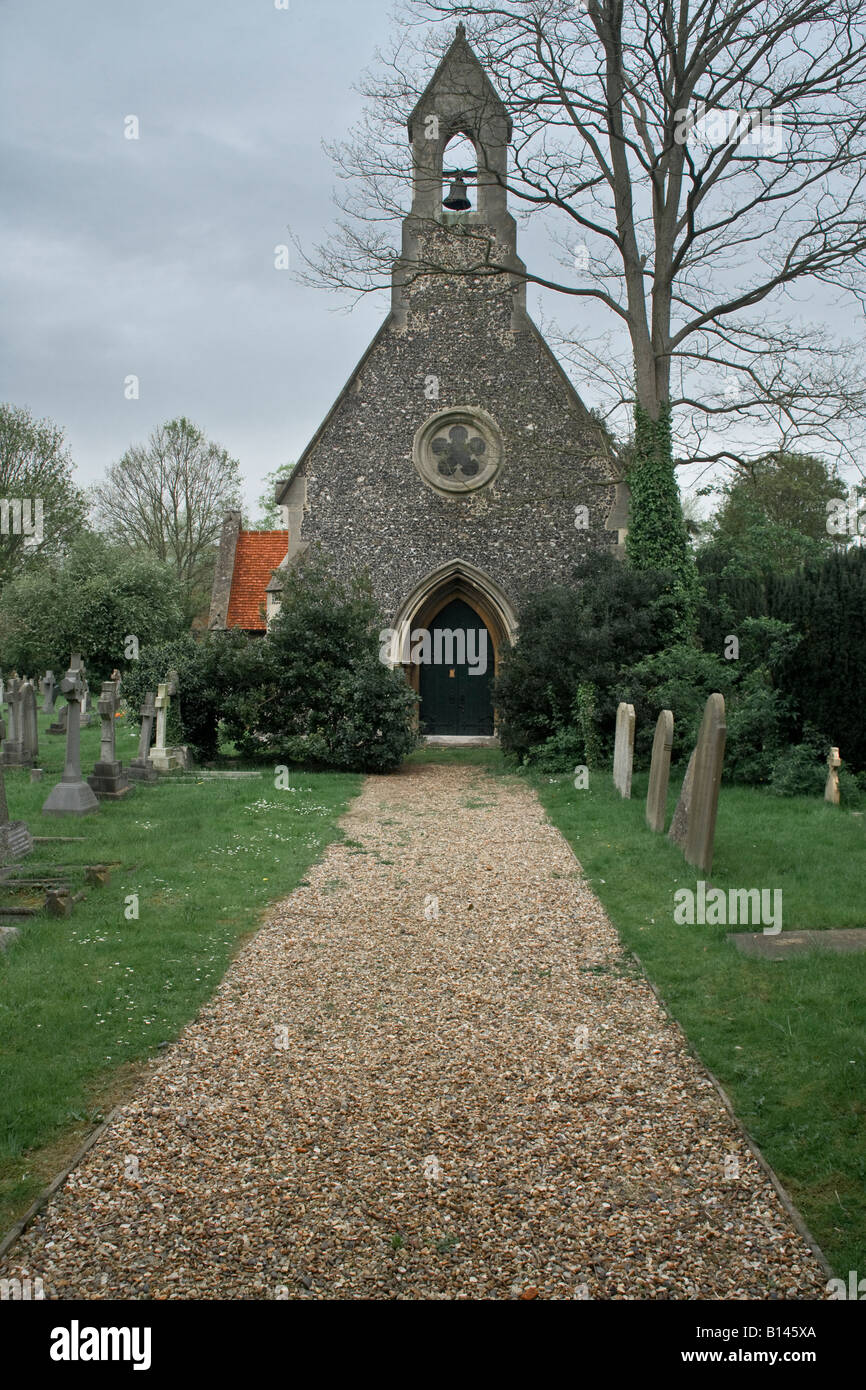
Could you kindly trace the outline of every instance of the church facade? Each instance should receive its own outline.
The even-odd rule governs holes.
[[[601,432],[527,311],[525,285],[505,185],[512,121],[460,28],[408,122],[414,173],[412,207],[404,221],[402,253],[394,267],[391,311],[290,475],[276,489],[287,525],[286,555],[261,595],[261,626],[279,608],[280,568],[296,563],[310,545],[320,546],[343,578],[366,568],[393,639],[389,659],[402,665],[421,697],[420,718],[427,734],[480,735],[495,733],[491,685],[506,644],[515,642],[522,599],[536,589],[573,582],[574,564],[596,553],[622,550],[628,500]],[[211,607],[211,628],[231,625],[232,591],[238,584],[234,556],[250,543],[236,513],[227,519]],[[477,163],[467,179],[475,199],[448,196],[447,145],[460,136],[473,144]],[[411,633],[430,632],[437,661],[409,661]],[[468,650],[490,653],[484,670],[467,659]],[[447,632],[464,635],[456,646],[437,640]]]

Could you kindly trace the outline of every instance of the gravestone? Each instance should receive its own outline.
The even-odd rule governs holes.
[[[617,708],[613,774],[614,785],[624,798],[630,798],[633,760],[635,724],[635,714],[633,705],[621,702]]]
[[[80,709],[80,727],[89,727],[92,722],[92,715],[91,711],[92,705],[89,685],[85,676],[83,696]]]
[[[658,717],[653,744],[650,774],[646,805],[646,820],[650,829],[657,833],[663,833],[665,821],[674,723],[672,712],[664,709]]]
[[[157,772],[169,772],[181,767],[180,761],[175,757],[173,749],[166,746],[166,730],[171,701],[169,690],[169,683],[161,683],[158,687],[157,697],[155,701],[156,715],[156,740],[149,756],[151,764]]]
[[[101,725],[100,757],[87,781],[89,786],[99,800],[120,800],[131,792],[132,788],[123,775],[122,765],[116,758],[116,728],[115,719],[118,701],[118,694],[115,681],[103,682],[98,707]]]
[[[133,780],[152,782],[158,780],[157,772],[149,760],[150,746],[152,738],[154,721],[157,714],[154,693],[151,691],[146,693],[140,712],[141,725],[137,757],[131,761],[126,774]]]
[[[68,709],[67,728],[66,761],[62,779],[52,790],[43,806],[43,814],[60,815],[85,815],[98,810],[98,801],[93,791],[82,778],[80,762],[80,742],[81,710],[85,689],[85,680],[80,655],[73,654],[68,671],[60,683],[60,693],[66,700]]]
[[[23,748],[23,765],[31,767],[38,763],[38,726],[36,692],[32,681],[27,680],[23,683],[21,691],[21,737]]]
[[[668,838],[683,848],[685,846],[692,792],[695,757],[695,752],[693,749],[689,762],[668,834]]]
[[[68,720],[68,706],[64,703],[55,714],[55,721],[48,727],[47,732],[50,735],[66,735]]]
[[[30,766],[25,760],[25,750],[23,738],[23,682],[14,674],[8,684],[6,692],[6,702],[9,710],[8,733],[3,745],[2,760],[5,766]]]
[[[10,863],[27,855],[33,850],[33,840],[25,821],[11,821],[9,817],[2,762],[0,762],[0,864]],[[5,738],[6,728],[0,710],[0,741]]]
[[[842,764],[838,747],[831,747],[827,758],[828,774],[825,789],[825,800],[836,805],[840,805],[840,792],[838,771]]]
[[[157,718],[156,723],[156,740],[149,756],[151,764],[158,772],[166,773],[186,767],[187,762],[187,750],[182,747],[167,746],[167,734],[171,697],[177,690],[177,680],[171,678],[175,673],[170,673],[170,680],[159,685],[155,705]]]
[[[56,685],[53,671],[47,670],[40,683],[43,696],[42,714],[53,714],[56,696]]]
[[[715,829],[726,739],[725,698],[719,693],[713,693],[708,697],[694,754],[693,778],[684,849],[685,861],[708,874],[712,867]]]

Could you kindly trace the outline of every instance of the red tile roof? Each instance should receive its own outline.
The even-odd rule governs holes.
[[[266,622],[261,611],[266,608],[266,590],[274,569],[284,560],[288,551],[288,530],[266,532],[240,531],[238,535],[226,625],[228,627],[239,627],[249,631],[266,631]]]

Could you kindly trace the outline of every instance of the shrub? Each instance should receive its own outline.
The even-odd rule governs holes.
[[[500,715],[500,734],[503,747],[521,757],[575,721],[575,696],[580,686],[595,686],[595,711],[589,726],[595,733],[590,739],[592,757],[599,758],[612,735],[615,713],[612,691],[621,674],[635,662],[669,642],[679,613],[669,591],[669,575],[655,571],[636,572],[613,556],[597,556],[581,564],[575,571],[576,588],[558,586],[528,597],[520,613],[521,641],[506,653],[494,692]]]
[[[287,762],[310,763],[345,770],[383,772],[396,767],[417,742],[412,720],[417,699],[400,669],[392,670],[380,661],[378,635],[383,625],[367,580],[359,576],[345,585],[335,577],[322,556],[309,555],[303,564],[286,571],[280,613],[261,645],[261,665],[254,685],[237,689],[222,710],[225,730],[244,752],[260,751]]]

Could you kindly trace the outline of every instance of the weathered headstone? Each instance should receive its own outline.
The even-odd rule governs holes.
[[[56,684],[53,671],[47,670],[40,683],[43,696],[42,714],[53,714],[56,696]]]
[[[38,763],[38,727],[36,693],[32,681],[27,680],[23,684],[21,690],[21,739],[23,747],[23,766],[32,767]]]
[[[624,798],[630,798],[633,760],[635,725],[635,714],[633,705],[621,702],[617,708],[613,774],[613,783]]]
[[[720,693],[712,693],[707,701],[694,753],[693,782],[684,849],[685,861],[708,874],[712,867],[716,821],[726,739],[725,699]]]
[[[98,801],[93,791],[82,778],[80,762],[80,745],[81,707],[84,696],[84,674],[80,655],[73,654],[68,671],[60,683],[60,691],[68,706],[66,761],[62,779],[52,790],[43,806],[43,814],[62,814],[84,815],[98,810]]]
[[[151,764],[158,772],[167,773],[181,768],[185,765],[184,750],[166,745],[169,710],[171,705],[171,691],[177,688],[174,681],[159,684],[155,706],[157,715],[155,744],[149,755]]]
[[[84,683],[83,698],[81,702],[80,711],[80,727],[89,727],[92,722],[92,716],[91,712],[92,704],[89,685],[85,676]]]
[[[7,736],[2,747],[2,760],[5,766],[26,766],[22,730],[23,682],[14,674],[7,685],[6,698],[9,714]]]
[[[657,833],[663,833],[666,815],[667,800],[674,722],[672,712],[664,709],[658,717],[653,744],[650,774],[646,805],[646,820],[650,829]]]
[[[127,775],[134,780],[152,782],[158,779],[156,770],[150,762],[149,757],[154,722],[157,712],[154,700],[154,693],[151,691],[146,693],[140,712],[141,726],[137,756],[129,764]]]
[[[838,747],[831,747],[827,758],[828,774],[825,789],[825,800],[836,805],[840,804],[840,792],[838,771],[842,764]]]
[[[9,817],[2,762],[0,760],[0,865],[23,857],[33,850],[33,839],[24,821],[11,821]],[[6,728],[0,710],[0,741],[5,738]]]
[[[98,707],[101,723],[100,757],[87,783],[99,800],[120,800],[131,792],[132,788],[123,774],[122,764],[116,759],[116,729],[115,720],[118,699],[117,688],[114,681],[103,682]]]
[[[695,750],[693,750],[689,762],[668,834],[668,838],[678,844],[681,848],[685,846],[692,792],[695,758]]]
[[[66,735],[68,722],[68,706],[64,703],[59,709],[55,711],[55,721],[48,727],[47,732],[50,735]]]
[[[176,769],[179,764],[174,760],[166,744],[166,735],[168,715],[171,701],[168,691],[168,683],[160,683],[158,687],[157,696],[155,701],[156,715],[156,736],[155,743],[149,754],[151,764],[158,772],[168,772]]]

